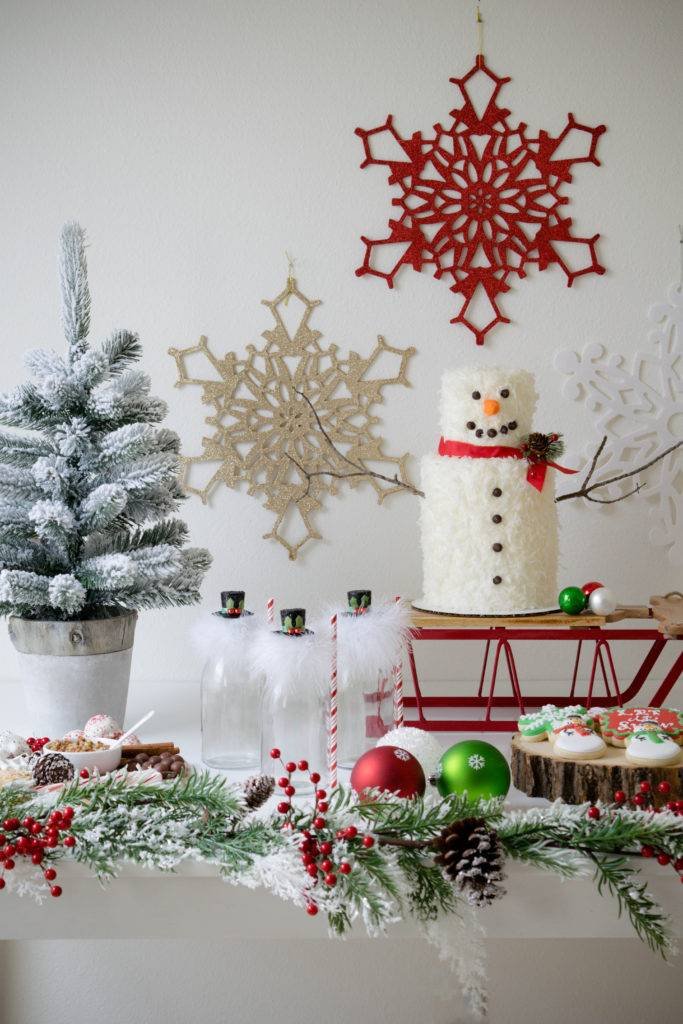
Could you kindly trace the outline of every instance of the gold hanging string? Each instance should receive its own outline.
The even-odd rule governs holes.
[[[295,261],[287,251],[285,251],[285,256],[288,266],[288,273],[286,285],[286,294],[284,300],[284,304],[287,305],[290,297],[296,291],[296,281],[294,275],[294,267]]]
[[[483,49],[484,21],[482,17],[479,3],[477,3],[476,12],[476,17],[478,41],[478,58],[477,62],[480,66],[484,60]]]

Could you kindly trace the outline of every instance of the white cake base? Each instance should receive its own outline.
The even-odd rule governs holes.
[[[423,597],[411,603],[411,607],[416,610],[437,614],[451,615],[474,618],[519,617],[556,613],[560,614],[561,610],[557,606],[528,609],[513,609],[506,611],[497,610],[493,612],[486,613],[479,611],[471,611],[463,608],[445,607],[432,607]]]

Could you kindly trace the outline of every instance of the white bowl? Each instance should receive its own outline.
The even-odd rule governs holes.
[[[121,744],[116,740],[104,738],[99,738],[95,741],[102,744],[108,749],[78,752],[54,750],[48,742],[43,749],[43,753],[59,753],[70,761],[74,766],[76,778],[82,769],[87,769],[91,775],[94,771],[105,773],[115,770],[121,762],[122,752]]]

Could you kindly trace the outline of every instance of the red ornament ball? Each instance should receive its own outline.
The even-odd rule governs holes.
[[[587,599],[593,591],[599,589],[603,588],[605,585],[601,582],[595,581],[591,581],[584,584],[581,589]]]
[[[352,771],[350,781],[352,787],[362,799],[367,790],[374,789],[394,793],[400,797],[409,798],[424,794],[426,787],[426,779],[420,763],[411,753],[397,746],[381,746],[368,751],[359,758]]]
[[[671,787],[670,783],[665,780],[657,784],[657,792],[663,795],[667,795],[670,793]]]
[[[614,793],[614,798],[615,802],[620,804],[625,802],[627,798],[626,793],[622,790],[616,790]]]
[[[590,806],[587,811],[587,817],[592,820],[596,820],[600,819],[601,815],[600,809],[596,806]]]

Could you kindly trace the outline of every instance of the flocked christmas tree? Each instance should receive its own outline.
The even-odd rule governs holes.
[[[20,429],[0,432],[0,613],[38,618],[65,619],[104,617],[123,610],[195,603],[199,598],[199,585],[211,561],[207,550],[184,547],[189,531],[180,519],[170,518],[183,496],[177,480],[179,439],[175,433],[158,425],[166,413],[166,403],[150,394],[149,376],[134,366],[142,352],[137,335],[118,330],[97,349],[89,346],[90,304],[83,228],[74,223],[64,226],[61,238],[62,319],[68,347],[64,357],[49,349],[30,351],[25,360],[34,380],[0,396],[0,424]]]

